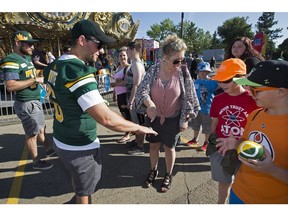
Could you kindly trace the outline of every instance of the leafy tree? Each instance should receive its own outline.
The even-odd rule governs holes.
[[[275,44],[274,40],[278,38],[280,38],[284,35],[280,35],[281,31],[282,33],[283,28],[277,28],[273,30],[272,31],[272,27],[278,23],[278,21],[274,21],[275,12],[263,12],[261,16],[258,19],[258,21],[256,25],[257,31],[258,32],[263,32],[268,38],[268,42],[266,50],[266,53],[270,55],[272,58],[272,55],[275,50]]]
[[[250,26],[247,22],[248,17],[235,17],[225,21],[222,26],[218,26],[217,31],[218,29],[218,34],[220,37],[224,46],[226,47],[230,45],[233,41],[235,38],[244,36],[245,37],[253,38],[254,34],[252,31],[251,26],[252,26],[250,23]]]
[[[221,40],[217,37],[217,31],[214,31],[212,38],[210,49],[218,49],[223,47]]]
[[[197,52],[201,52],[203,49],[207,49],[211,46],[211,42],[212,38],[209,32],[207,30],[206,32],[202,29],[197,28],[193,22],[187,20],[183,22],[183,39],[187,46],[187,53]],[[160,24],[155,24],[149,27],[152,28],[146,32],[147,35],[155,40],[159,41],[163,40],[166,36],[172,33],[179,35],[180,35],[181,27],[181,23],[174,25],[174,23],[168,18],[163,20]]]
[[[194,48],[195,44],[194,44],[197,38],[197,28],[193,22],[189,21],[184,21],[183,24],[183,39],[185,42],[187,46],[187,53],[192,53]],[[178,24],[180,25],[176,26],[181,29],[181,23]]]
[[[149,37],[157,41],[159,41],[163,40],[166,36],[173,33],[177,33],[178,32],[175,25],[174,25],[173,21],[168,18],[166,19],[165,19],[159,24],[152,24],[154,25],[150,26],[151,30],[148,30],[146,33]]]
[[[209,48],[211,44],[211,38],[212,38],[209,32],[204,32],[204,30],[196,27],[194,22],[189,21],[184,21],[183,24],[184,31],[183,32],[183,39],[187,46],[187,53],[200,52],[205,49]],[[179,28],[179,33],[181,30],[181,23],[180,23],[176,26],[178,30]]]
[[[211,45],[212,37],[209,31],[206,31],[206,32],[202,29],[197,29],[196,35],[197,37],[194,43],[194,48],[193,50],[198,53],[201,53],[203,50],[208,49],[212,46]]]
[[[274,56],[276,58],[282,58],[286,60],[288,60],[288,38],[287,38],[282,42],[283,43],[279,45]]]

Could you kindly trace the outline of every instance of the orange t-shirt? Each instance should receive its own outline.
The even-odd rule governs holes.
[[[288,115],[271,115],[262,110],[255,116],[255,115],[259,110],[255,110],[249,115],[245,129],[242,138],[245,140],[255,141],[265,147],[269,151],[275,165],[284,169],[288,170]],[[235,177],[235,180],[232,186],[233,191],[244,203],[251,204],[288,204],[288,185],[281,181],[267,174],[260,172],[256,172],[247,166],[241,164],[241,166]],[[252,120],[254,116],[254,120]]]

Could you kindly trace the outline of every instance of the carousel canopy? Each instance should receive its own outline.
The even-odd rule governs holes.
[[[60,55],[62,51],[62,47],[70,44],[70,30],[77,21],[84,19],[89,19],[100,24],[106,34],[116,39],[116,42],[108,47],[108,49],[124,46],[131,41],[134,40],[140,23],[140,21],[134,22],[130,13],[123,12],[119,13],[105,12],[26,12],[0,12],[0,59],[12,52],[12,48],[10,39],[13,33],[18,30],[24,30],[30,32],[34,38],[39,39],[40,43],[47,49],[56,55]]]

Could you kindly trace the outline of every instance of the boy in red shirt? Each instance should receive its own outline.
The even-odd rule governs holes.
[[[214,97],[210,111],[210,115],[212,118],[211,133],[216,133],[217,137],[222,138],[226,138],[233,135],[237,140],[242,136],[247,120],[249,113],[258,108],[253,98],[249,95],[249,91],[245,90],[242,86],[233,82],[233,78],[238,77],[245,77],[246,73],[246,64],[240,59],[233,58],[226,60],[219,66],[217,74],[211,78],[217,81],[219,85],[223,90],[224,92]],[[234,172],[231,173],[226,171],[221,164],[221,161],[225,159],[223,155],[216,151],[209,155],[211,166],[212,179],[218,182],[218,204],[225,204],[228,196],[229,188],[232,182]]]

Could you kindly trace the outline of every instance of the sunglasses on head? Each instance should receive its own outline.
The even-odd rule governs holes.
[[[93,37],[87,36],[88,37],[84,37],[89,41],[91,41],[96,44],[97,44],[97,48],[100,49],[104,46],[103,45],[100,41]]]
[[[255,97],[257,93],[257,92],[264,91],[275,90],[279,88],[273,87],[269,87],[263,86],[265,87],[260,87],[254,88],[256,87],[249,86],[250,91],[253,96]]]
[[[172,63],[173,65],[177,65],[183,62],[183,64],[185,60],[183,59],[179,60],[174,60]]]

